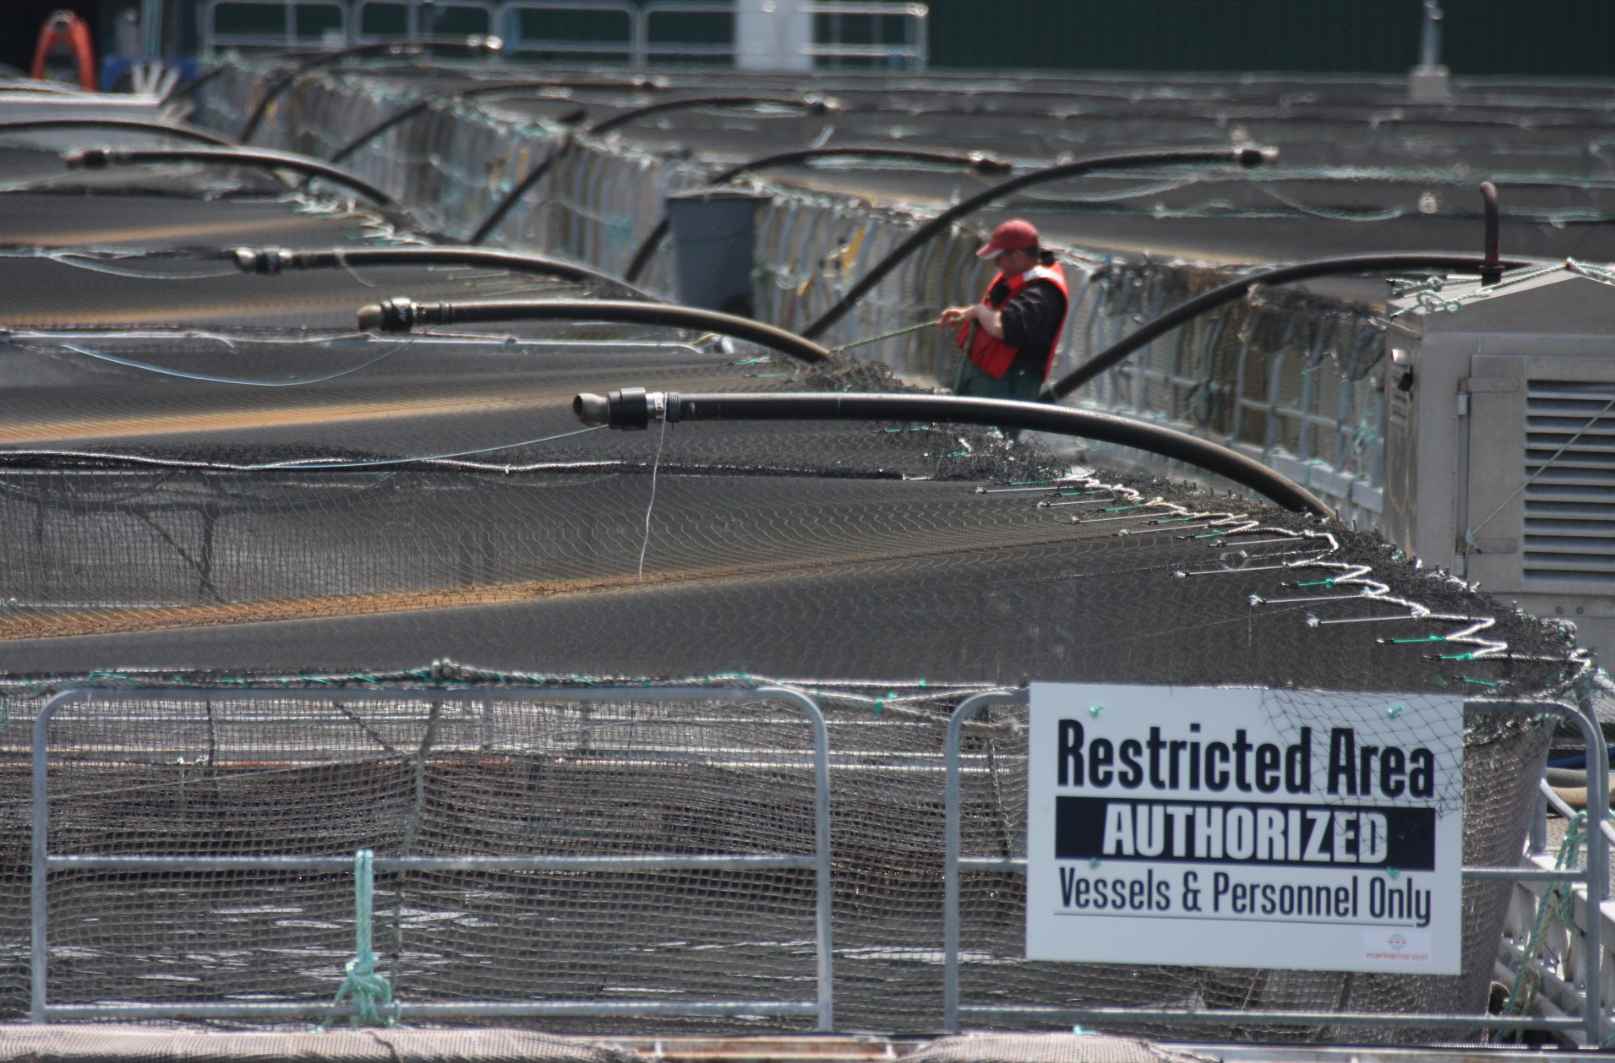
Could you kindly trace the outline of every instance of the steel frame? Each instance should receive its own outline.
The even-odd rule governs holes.
[[[813,854],[656,854],[641,856],[377,857],[376,870],[546,870],[641,872],[681,868],[742,871],[789,869],[815,871],[815,1000],[810,1002],[744,1001],[686,1002],[643,1001],[571,1001],[400,1003],[390,1009],[397,1018],[707,1015],[802,1015],[815,1017],[820,1031],[833,1029],[829,759],[826,723],[815,701],[795,689],[773,686],[754,689],[683,687],[511,687],[445,690],[217,688],[114,690],[75,688],[58,692],[44,704],[34,721],[32,753],[31,969],[30,1021],[41,1024],[52,1020],[189,1018],[193,1019],[330,1017],[351,1014],[353,1009],[315,1004],[262,1002],[171,1005],[51,1005],[47,998],[49,945],[48,889],[51,870],[157,869],[194,871],[247,869],[344,870],[354,866],[353,856],[242,856],[238,857],[50,855],[49,850],[48,740],[51,720],[63,706],[93,703],[97,697],[130,700],[196,700],[210,697],[251,702],[292,698],[395,701],[446,700],[512,701],[539,698],[574,702],[773,701],[795,707],[812,727],[815,792],[815,841]]]
[[[964,857],[961,852],[960,740],[964,725],[994,705],[1028,706],[1031,701],[1027,690],[1007,690],[977,694],[961,703],[950,718],[946,743],[944,903],[944,1030],[958,1033],[962,1017],[1012,1016],[1057,1021],[1063,1025],[1158,1022],[1198,1024],[1238,1022],[1283,1025],[1389,1026],[1428,1029],[1543,1030],[1581,1036],[1588,1046],[1602,1047],[1608,1023],[1599,999],[1603,976],[1602,908],[1609,895],[1609,859],[1612,834],[1607,814],[1588,827],[1586,867],[1582,870],[1558,870],[1537,861],[1517,868],[1464,866],[1464,880],[1509,880],[1524,884],[1579,883],[1586,892],[1580,899],[1588,912],[1580,929],[1584,942],[1582,1012],[1580,1016],[1514,1016],[1305,1011],[1256,1011],[1232,1009],[1147,1009],[1127,1007],[1071,1008],[1032,1005],[1014,1006],[963,1005],[960,1000],[960,870],[1026,873],[1026,857]],[[1592,809],[1609,809],[1609,753],[1598,721],[1576,707],[1556,702],[1466,700],[1464,709],[1484,712],[1557,715],[1577,727],[1588,747],[1588,806]],[[1532,830],[1533,846],[1542,840],[1540,824]]]

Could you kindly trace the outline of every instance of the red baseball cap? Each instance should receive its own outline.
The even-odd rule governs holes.
[[[1026,219],[1011,219],[1002,223],[994,230],[988,243],[978,250],[977,257],[985,259],[994,257],[1006,251],[1024,251],[1039,247],[1039,234],[1035,227]]]

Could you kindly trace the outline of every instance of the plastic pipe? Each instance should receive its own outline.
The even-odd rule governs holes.
[[[793,333],[751,319],[688,306],[621,301],[592,300],[501,301],[418,304],[402,296],[360,308],[357,319],[359,330],[408,333],[415,325],[430,325],[542,320],[617,322],[701,329],[755,342],[811,364],[830,359],[830,351]]]
[[[940,421],[1039,431],[1124,445],[1189,463],[1243,485],[1288,509],[1331,519],[1334,512],[1303,486],[1226,446],[1150,423],[1042,403],[929,395],[874,393],[649,393],[639,388],[625,388],[602,395],[584,393],[574,397],[573,410],[583,424],[642,430],[651,420],[755,420],[790,421],[811,420]]]
[[[1166,332],[1208,311],[1245,296],[1251,288],[1259,285],[1268,286],[1325,276],[1408,270],[1442,269],[1480,274],[1486,267],[1486,261],[1472,256],[1445,254],[1393,253],[1312,260],[1250,274],[1210,290],[1164,313],[1110,346],[1052,384],[1044,385],[1043,396],[1054,399],[1062,399],[1101,373],[1119,364],[1134,352]],[[1497,264],[1503,268],[1516,268],[1528,263],[1504,261]]]
[[[805,329],[801,335],[814,339],[838,321],[878,282],[921,245],[958,220],[1023,188],[1046,182],[1110,169],[1181,164],[1226,162],[1250,168],[1277,158],[1276,149],[1249,146],[1218,149],[1169,149],[1096,157],[1058,165],[1016,176],[953,206],[919,228],[871,269],[839,301]]]
[[[142,150],[97,148],[72,151],[62,155],[63,162],[70,168],[100,169],[115,165],[135,165],[186,162],[223,166],[250,166],[273,170],[280,169],[309,174],[349,188],[385,208],[396,209],[397,205],[389,195],[354,174],[304,156],[264,150],[208,149],[176,149]]]
[[[52,119],[36,119],[0,122],[0,134],[55,130],[83,130],[100,129],[146,133],[156,136],[163,136],[222,147],[230,147],[234,144],[222,136],[194,127],[126,119],[90,118],[56,118]]]
[[[565,280],[606,285],[629,292],[636,298],[649,302],[664,302],[660,297],[588,267],[542,256],[459,247],[406,247],[303,249],[268,248],[258,249],[242,247],[230,253],[239,268],[244,272],[268,275],[291,269],[321,269],[354,266],[428,266],[461,265],[499,269],[517,273],[556,277]]]

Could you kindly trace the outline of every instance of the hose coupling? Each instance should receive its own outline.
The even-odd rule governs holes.
[[[1272,146],[1250,145],[1239,145],[1234,148],[1235,160],[1241,167],[1252,168],[1276,161],[1279,156],[1279,150]]]
[[[242,247],[234,250],[233,257],[238,267],[242,272],[266,275],[276,274],[297,264],[295,253],[287,248],[271,248],[257,249]]]
[[[664,419],[676,402],[676,395],[660,392],[648,392],[641,386],[610,390],[604,397],[593,393],[580,393],[573,399],[573,410],[580,422],[591,427],[602,426],[626,430],[645,430],[652,421]]]
[[[417,308],[415,303],[407,297],[397,297],[363,307],[358,311],[358,328],[364,331],[409,332],[417,322]]]
[[[61,159],[65,166],[71,169],[104,169],[111,163],[112,149],[102,147],[71,150],[62,154]]]
[[[985,175],[992,175],[1009,173],[1013,168],[1013,164],[1006,160],[980,151],[973,151],[969,155],[974,172]]]

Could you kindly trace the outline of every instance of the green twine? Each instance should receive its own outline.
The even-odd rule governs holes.
[[[1299,581],[1293,585],[1298,588],[1306,588],[1319,587],[1329,589],[1333,589],[1336,584],[1336,577],[1327,577],[1322,579]]]
[[[345,999],[350,1000],[354,1010],[350,1021],[354,1025],[391,1026],[396,1024],[396,1008],[391,987],[387,979],[376,971],[377,958],[372,948],[374,874],[372,849],[360,849],[355,852],[355,957],[345,965],[345,977],[333,1000],[333,1007],[340,1006]]]
[[[1446,642],[1447,636],[1439,634],[1433,634],[1425,636],[1404,638],[1393,638],[1385,641],[1389,644],[1396,645],[1409,645]]]
[[[1541,973],[1535,958],[1553,921],[1569,927],[1573,919],[1572,898],[1569,885],[1561,882],[1552,884],[1539,901],[1536,920],[1526,942],[1523,958],[1512,982],[1503,1013],[1524,1014],[1531,1004],[1540,985]],[[1579,866],[1579,850],[1585,839],[1587,812],[1581,811],[1571,818],[1555,861],[1555,870],[1566,871]],[[1596,989],[1589,987],[1589,993],[1595,993]]]

